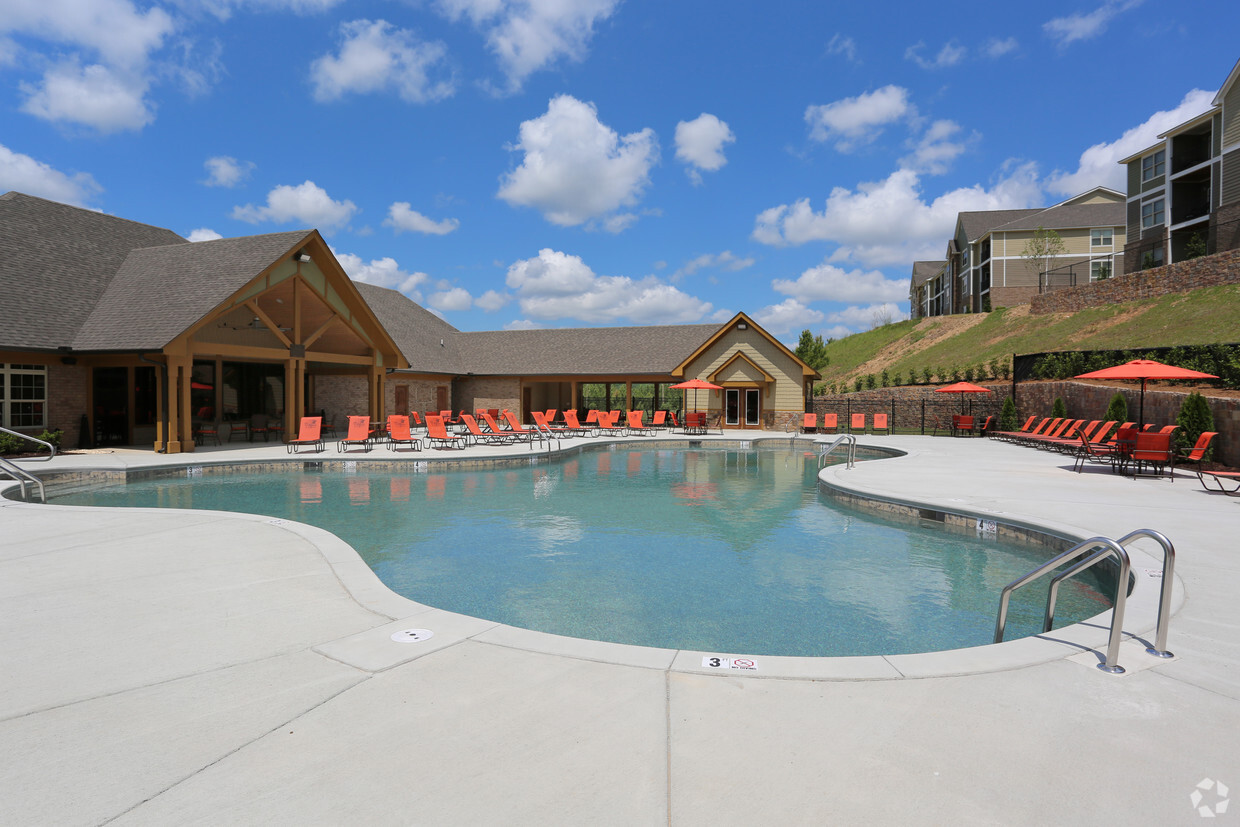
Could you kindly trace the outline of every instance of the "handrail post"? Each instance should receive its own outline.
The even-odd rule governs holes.
[[[1174,547],[1166,536],[1152,529],[1138,529],[1121,538],[1117,543],[1122,546],[1139,537],[1145,537],[1155,540],[1163,549],[1162,585],[1160,595],[1155,644],[1146,649],[1147,653],[1160,658],[1171,658],[1174,654],[1167,650],[1167,640],[1173,583],[1175,556]]]

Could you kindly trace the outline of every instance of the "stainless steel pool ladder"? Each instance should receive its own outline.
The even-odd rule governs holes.
[[[818,466],[820,470],[825,464],[825,458],[829,455],[840,445],[846,443],[848,446],[848,450],[846,462],[846,469],[852,468],[855,464],[856,440],[855,436],[851,434],[842,434],[824,448],[822,446],[826,443],[820,442],[815,443],[819,446],[818,461]]]
[[[41,480],[32,473],[17,465],[15,460],[10,460],[0,457],[0,469],[19,484],[22,500],[29,501],[27,490],[27,485],[32,484],[37,488],[41,499],[46,503],[46,496],[44,486]],[[53,458],[56,452],[55,446],[43,440],[1,427],[0,432],[14,436],[49,448],[49,456],[28,458],[22,461],[39,462],[46,462]]]
[[[1049,587],[1042,632],[1046,633],[1052,630],[1059,583],[1114,555],[1119,564],[1106,659],[1098,668],[1117,675],[1126,671],[1117,663],[1131,566],[1126,546],[1139,537],[1154,539],[1163,548],[1162,586],[1160,596],[1155,643],[1146,649],[1147,653],[1160,658],[1169,658],[1174,655],[1166,649],[1175,559],[1174,547],[1165,535],[1151,529],[1138,529],[1117,540],[1101,537],[1085,540],[1004,587],[1002,591],[994,638],[995,643],[1002,643],[1011,593],[1065,563],[1076,562],[1053,578]]]

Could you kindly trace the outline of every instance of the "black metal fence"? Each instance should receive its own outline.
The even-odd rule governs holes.
[[[1039,274],[1039,293],[1046,293],[1055,290],[1069,288],[1088,283],[1093,280],[1103,280],[1123,273],[1123,251],[1113,254],[1079,259],[1043,272]]]
[[[920,399],[892,397],[884,400],[868,399],[850,394],[834,397],[816,398],[813,405],[820,427],[825,414],[835,414],[837,422],[835,433],[850,432],[853,414],[864,415],[864,432],[874,432],[874,414],[886,414],[892,432],[910,434],[937,434],[949,433],[953,415],[964,414],[983,420],[988,416],[994,416],[997,423],[1006,394],[998,392],[987,394],[976,393],[964,394],[940,394],[941,398],[924,398]]]

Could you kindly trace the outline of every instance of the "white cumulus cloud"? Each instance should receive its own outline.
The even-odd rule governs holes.
[[[649,182],[649,173],[659,154],[656,137],[650,128],[622,136],[599,121],[595,106],[562,94],[551,100],[545,115],[521,123],[518,142],[511,148],[524,153],[520,166],[503,177],[497,196],[511,204],[536,208],[548,221],[561,226],[576,226],[636,204]]]
[[[764,307],[753,314],[754,320],[765,329],[774,334],[779,335],[807,328],[822,321],[825,317],[822,312],[809,307],[795,298],[789,298],[777,304]]]
[[[1114,141],[1092,145],[1081,154],[1077,169],[1072,172],[1057,171],[1048,176],[1046,187],[1049,191],[1065,195],[1075,195],[1101,185],[1123,192],[1126,191],[1126,169],[1118,164],[1120,160],[1153,145],[1158,139],[1158,135],[1201,114],[1210,108],[1215,92],[1191,90],[1174,109],[1155,112],[1144,122],[1127,130]]]
[[[900,301],[908,296],[908,279],[889,280],[878,270],[863,271],[858,269],[847,271],[827,262],[806,270],[795,280],[775,279],[771,285],[775,291],[792,297],[806,304],[816,301],[826,301],[852,303]]]
[[[474,304],[480,309],[486,312],[496,312],[509,304],[512,300],[512,296],[493,290],[488,290],[483,293],[474,300]]]
[[[669,280],[676,281],[683,277],[691,275],[701,269],[716,268],[731,272],[736,272],[747,268],[755,264],[755,259],[751,257],[738,257],[728,249],[718,254],[704,254],[697,257],[688,262],[672,274]]]
[[[690,167],[687,172],[695,183],[701,183],[700,171],[715,171],[723,167],[727,162],[724,152],[724,146],[737,140],[728,125],[713,114],[703,113],[693,121],[679,121],[675,131],[676,158]]]
[[[233,188],[248,178],[255,167],[254,162],[241,162],[230,156],[217,156],[208,159],[203,163],[208,173],[208,177],[203,183],[208,186]]]
[[[257,224],[262,222],[283,223],[296,222],[317,228],[333,228],[347,224],[357,211],[356,205],[350,200],[334,201],[327,192],[308,180],[297,186],[281,185],[274,188],[268,193],[266,206],[247,205],[235,207],[230,215],[235,219]]]
[[[83,124],[105,134],[128,130],[139,130],[154,120],[154,112],[145,98],[150,81],[143,73],[96,64],[81,65],[77,60],[71,59],[57,64],[46,70],[40,84],[20,83],[20,89],[27,96],[21,107],[22,111],[51,122]]]
[[[398,290],[420,304],[423,300],[419,287],[429,281],[428,274],[421,272],[410,272],[403,270],[393,258],[385,257],[367,262],[355,254],[337,252],[333,250],[335,257],[347,274],[354,280]]]
[[[199,228],[191,231],[186,237],[189,241],[194,242],[209,241],[224,238],[221,234],[209,228]]]
[[[1006,170],[1004,176],[989,188],[978,185],[953,189],[927,202],[923,194],[918,172],[902,168],[881,181],[860,183],[855,191],[839,186],[831,191],[821,212],[813,209],[808,198],[766,210],[757,215],[752,237],[759,242],[775,245],[799,245],[815,241],[832,242],[840,246],[830,257],[836,261],[850,260],[871,267],[893,266],[940,256],[946,239],[952,234],[958,212],[966,211],[1027,208],[1039,205],[1042,197],[1035,164],[1025,163]]]
[[[833,142],[838,150],[848,152],[877,138],[887,125],[916,115],[915,109],[909,101],[907,88],[889,85],[871,92],[825,104],[807,106],[804,117],[810,128],[811,138],[816,141]]]
[[[712,316],[713,306],[652,276],[636,279],[623,276],[599,276],[579,257],[544,248],[536,258],[519,261],[510,266],[506,279],[507,286],[513,289],[521,312],[526,318],[540,322],[564,319],[575,319],[590,323],[615,323],[622,320],[645,324],[664,324],[696,322]]]
[[[854,63],[858,63],[858,52],[856,44],[853,38],[839,33],[835,33],[827,45],[826,50],[827,54],[831,55],[844,57],[849,62]]]
[[[466,289],[459,287],[454,287],[449,289],[438,291],[430,295],[428,302],[431,308],[443,312],[462,311],[467,310],[471,307],[473,300],[470,294]]]
[[[959,125],[949,120],[936,120],[920,137],[913,145],[913,152],[901,159],[901,165],[923,173],[938,175],[946,173],[955,159],[966,151],[970,143],[975,142],[979,137],[976,133],[962,140],[958,137],[961,130]]]
[[[383,221],[383,225],[392,227],[397,233],[405,231],[434,235],[445,235],[454,231],[459,227],[459,220],[451,218],[437,222],[412,209],[410,202],[395,202],[389,208],[389,217]]]
[[[438,0],[437,7],[451,20],[466,18],[485,35],[488,46],[498,61],[506,77],[508,93],[519,91],[528,76],[562,58],[578,61],[584,59],[596,24],[610,17],[620,0]]]
[[[1020,45],[1015,37],[1009,37],[1004,39],[994,38],[990,38],[983,47],[983,51],[986,56],[992,58],[996,58],[1004,56],[1017,50]]]
[[[86,206],[89,201],[102,192],[102,188],[89,173],[65,173],[27,155],[15,152],[0,143],[0,192],[14,191],[76,206]]]
[[[455,92],[454,80],[446,66],[447,47],[442,43],[421,41],[413,31],[397,28],[383,20],[372,21],[363,19],[341,23],[342,43],[338,53],[325,55],[312,62],[310,72],[316,100],[323,102],[336,100],[350,93],[371,93],[393,89],[405,102],[420,103],[442,100]]]

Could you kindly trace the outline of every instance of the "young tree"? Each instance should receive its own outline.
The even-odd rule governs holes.
[[[1045,273],[1053,268],[1056,257],[1063,255],[1066,251],[1066,247],[1060,235],[1055,230],[1048,230],[1038,226],[1033,235],[1027,242],[1021,253],[1021,257],[1034,269],[1035,273]]]
[[[1128,415],[1126,399],[1122,393],[1116,392],[1113,396],[1104,415],[1104,419],[1108,421],[1114,421],[1121,424],[1127,421]]]
[[[1054,418],[1063,418],[1067,417],[1067,411],[1066,406],[1062,397],[1056,397],[1053,402],[1051,416]]]
[[[829,364],[829,358],[826,353],[826,344],[821,335],[814,336],[810,330],[806,329],[801,333],[795,352],[795,355],[815,370],[820,371]]]
[[[1015,404],[1013,399],[1010,395],[1005,398],[1000,415],[998,431],[1013,431],[1017,430],[1019,424]]]
[[[1215,430],[1213,415],[1207,401],[1201,394],[1194,392],[1187,395],[1184,400],[1176,422],[1180,426],[1176,433],[1176,439],[1181,450],[1187,450],[1193,446],[1202,433]],[[1212,445],[1205,456],[1209,459],[1213,449]]]

